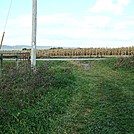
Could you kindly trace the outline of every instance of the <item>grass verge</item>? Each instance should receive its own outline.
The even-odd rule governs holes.
[[[42,62],[38,63],[37,73],[33,74],[29,69],[26,71],[23,69],[25,65],[20,67],[20,71],[13,68],[6,74],[1,78],[0,103],[0,133],[14,133],[18,134],[22,133],[57,134],[97,134],[95,133],[104,134],[111,134],[115,133],[120,134],[130,134],[134,132],[133,126],[134,126],[133,120],[134,114],[133,115],[134,107],[134,94],[133,90],[134,86],[134,80],[133,67],[130,71],[129,68],[124,69],[124,66],[116,69],[113,67],[119,62],[114,59],[109,59],[111,60],[97,61],[60,61]],[[83,64],[89,64],[89,68],[84,69]]]

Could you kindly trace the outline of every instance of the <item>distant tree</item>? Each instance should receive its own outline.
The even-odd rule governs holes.
[[[56,49],[63,49],[63,47],[59,47]]]
[[[50,50],[57,49],[63,49],[63,47],[56,47],[58,48],[54,47],[52,48],[50,48]]]
[[[23,48],[22,50],[27,50],[27,48]]]
[[[50,48],[50,50],[56,49],[58,48],[52,47],[54,48]]]

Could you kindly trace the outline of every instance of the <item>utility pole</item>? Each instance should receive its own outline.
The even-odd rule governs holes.
[[[1,49],[4,37],[5,33],[4,31],[3,33],[0,45],[0,49]]]
[[[32,47],[31,52],[31,67],[34,69],[36,69],[36,40],[37,26],[37,0],[32,0],[32,39],[31,43]]]

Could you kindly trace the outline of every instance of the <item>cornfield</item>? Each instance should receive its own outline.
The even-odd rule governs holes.
[[[110,57],[127,56],[133,56],[134,54],[134,46],[130,47],[114,48],[76,48],[72,49],[72,48],[67,49],[59,48],[53,48],[46,50],[37,50],[36,55],[37,53],[37,58],[52,57],[54,58],[59,57]],[[30,54],[31,50],[27,49],[29,50],[21,50],[17,51],[13,50],[13,51],[3,51],[1,52],[0,50],[0,53],[4,53],[9,56],[10,55],[13,55],[13,53],[25,53],[29,52]],[[23,56],[23,54],[20,55]],[[9,53],[11,52],[11,54]]]
[[[134,55],[134,47],[123,47],[121,48],[84,48],[68,49],[55,49],[57,48],[46,50],[37,50],[37,57],[41,58],[42,57],[101,57],[116,56],[130,56]]]

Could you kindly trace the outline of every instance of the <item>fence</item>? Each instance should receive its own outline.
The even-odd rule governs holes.
[[[28,52],[22,52],[8,51],[0,51],[0,55],[1,67],[2,69],[3,64],[3,60],[6,59],[15,59],[16,61],[17,67],[18,65],[18,60],[28,60],[29,62],[30,58],[30,53]]]

